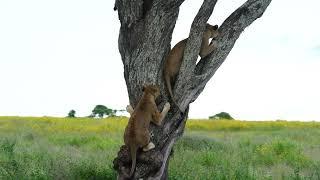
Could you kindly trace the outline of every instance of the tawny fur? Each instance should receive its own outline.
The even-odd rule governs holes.
[[[166,103],[161,114],[158,110],[157,106],[155,102],[156,98],[159,96],[160,92],[158,86],[149,85],[148,86],[144,86],[143,91],[143,95],[134,110],[130,105],[127,106],[127,110],[131,116],[128,123],[127,127],[125,129],[124,138],[125,146],[129,147],[132,160],[132,164],[131,169],[129,176],[132,177],[135,169],[136,163],[136,157],[138,148],[143,148],[144,152],[154,148],[154,144],[150,140],[149,126],[150,122],[152,122],[160,127],[162,121],[166,115],[170,108],[170,104]]]
[[[188,38],[185,39],[179,42],[172,48],[167,57],[165,62],[164,69],[164,79],[170,96],[173,102],[176,104],[174,99],[173,96],[172,88],[176,80],[177,75],[178,75],[183,58],[184,51],[187,41]],[[206,24],[206,28],[204,33],[203,34],[201,46],[199,54],[201,58],[204,58],[214,50],[216,46],[216,42],[215,38],[219,35],[218,29],[218,25],[213,26],[209,24]],[[210,38],[212,38],[212,42],[209,42]]]

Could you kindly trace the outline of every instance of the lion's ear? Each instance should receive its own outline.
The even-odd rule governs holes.
[[[215,30],[219,29],[218,28],[218,25],[214,25],[213,28]]]

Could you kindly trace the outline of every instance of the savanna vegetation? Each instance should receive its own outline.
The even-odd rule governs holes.
[[[219,119],[230,120],[234,120],[234,119],[229,113],[225,112],[221,112],[217,114],[216,114],[213,116],[209,116],[209,119]]]
[[[170,160],[169,179],[180,180],[211,179],[320,179],[320,123],[314,122],[302,122],[272,121],[257,122],[220,120],[188,120],[184,135],[175,146],[173,156]],[[114,117],[101,119],[79,118],[61,118],[43,117],[39,118],[29,117],[0,117],[0,179],[116,179],[116,174],[112,167],[112,162],[119,148],[123,144],[122,139],[123,131],[128,118]]]
[[[119,109],[113,109],[106,107],[108,106],[102,105],[96,105],[92,111],[92,113],[86,118],[92,118],[97,117],[101,118],[106,117],[112,117],[117,116],[117,113],[121,113],[126,111],[122,109],[118,110]],[[76,112],[73,108],[72,110],[70,110],[67,116],[67,118],[75,118],[76,116]]]

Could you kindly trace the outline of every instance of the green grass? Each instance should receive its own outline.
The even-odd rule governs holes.
[[[188,120],[185,135],[177,143],[174,148],[174,155],[170,162],[169,173],[170,179],[184,180],[223,179],[306,179],[320,179],[320,123],[312,122],[288,122],[284,121],[272,122],[268,121],[260,122],[234,121],[210,121]],[[46,117],[41,118],[27,117],[0,117],[0,179],[116,179],[116,175],[112,167],[112,162],[123,142],[122,138],[124,128],[127,122],[127,118],[108,118],[101,120],[97,119],[79,118],[74,119]]]

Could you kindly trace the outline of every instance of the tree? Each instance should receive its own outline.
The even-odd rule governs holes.
[[[111,109],[103,105],[96,105],[94,109],[92,110],[92,114],[91,114],[87,117],[91,118],[96,117],[97,114],[101,119],[105,115],[109,117],[115,117],[118,111],[119,112],[123,112],[126,111],[122,109],[120,110],[115,109]]]
[[[70,110],[67,117],[70,118],[75,118],[76,111],[72,109],[73,110]]]
[[[195,101],[204,88],[207,83],[227,57],[241,33],[254,21],[262,15],[272,0],[248,0],[228,17],[219,28],[220,35],[217,39],[218,44],[217,49],[197,63],[197,59],[201,43],[201,38],[207,21],[211,15],[216,4],[217,0],[204,0],[203,3],[193,21],[184,53],[184,58],[173,91],[177,105],[171,104],[171,108],[161,127],[150,126],[150,131],[153,135],[151,140],[157,145],[155,149],[145,153],[140,153],[137,158],[137,164],[134,179],[142,177],[144,179],[168,179],[168,161],[170,153],[175,142],[183,133],[189,110],[189,104]],[[126,82],[130,103],[134,108],[141,96],[143,84],[155,84],[159,85],[161,92],[161,96],[157,100],[159,109],[163,108],[164,103],[169,101],[169,97],[163,82],[163,62],[170,49],[170,44],[174,27],[179,14],[179,7],[185,0],[134,0],[130,1],[126,0],[116,0],[115,7],[118,11],[118,16],[121,24],[119,33],[118,46],[121,57],[124,67],[124,77]],[[117,157],[114,161],[114,168],[118,173],[118,179],[123,179],[128,172],[131,166],[131,161],[127,147],[122,146]]]
[[[209,116],[209,119],[221,119],[234,120],[234,118],[232,118],[230,114],[226,112],[221,112],[213,116]]]
[[[108,108],[109,107],[107,107],[103,105],[96,105],[94,109],[92,111],[92,115],[94,118],[97,114],[100,118],[103,118],[104,115],[108,115],[107,116],[112,114],[113,112],[113,110]]]

